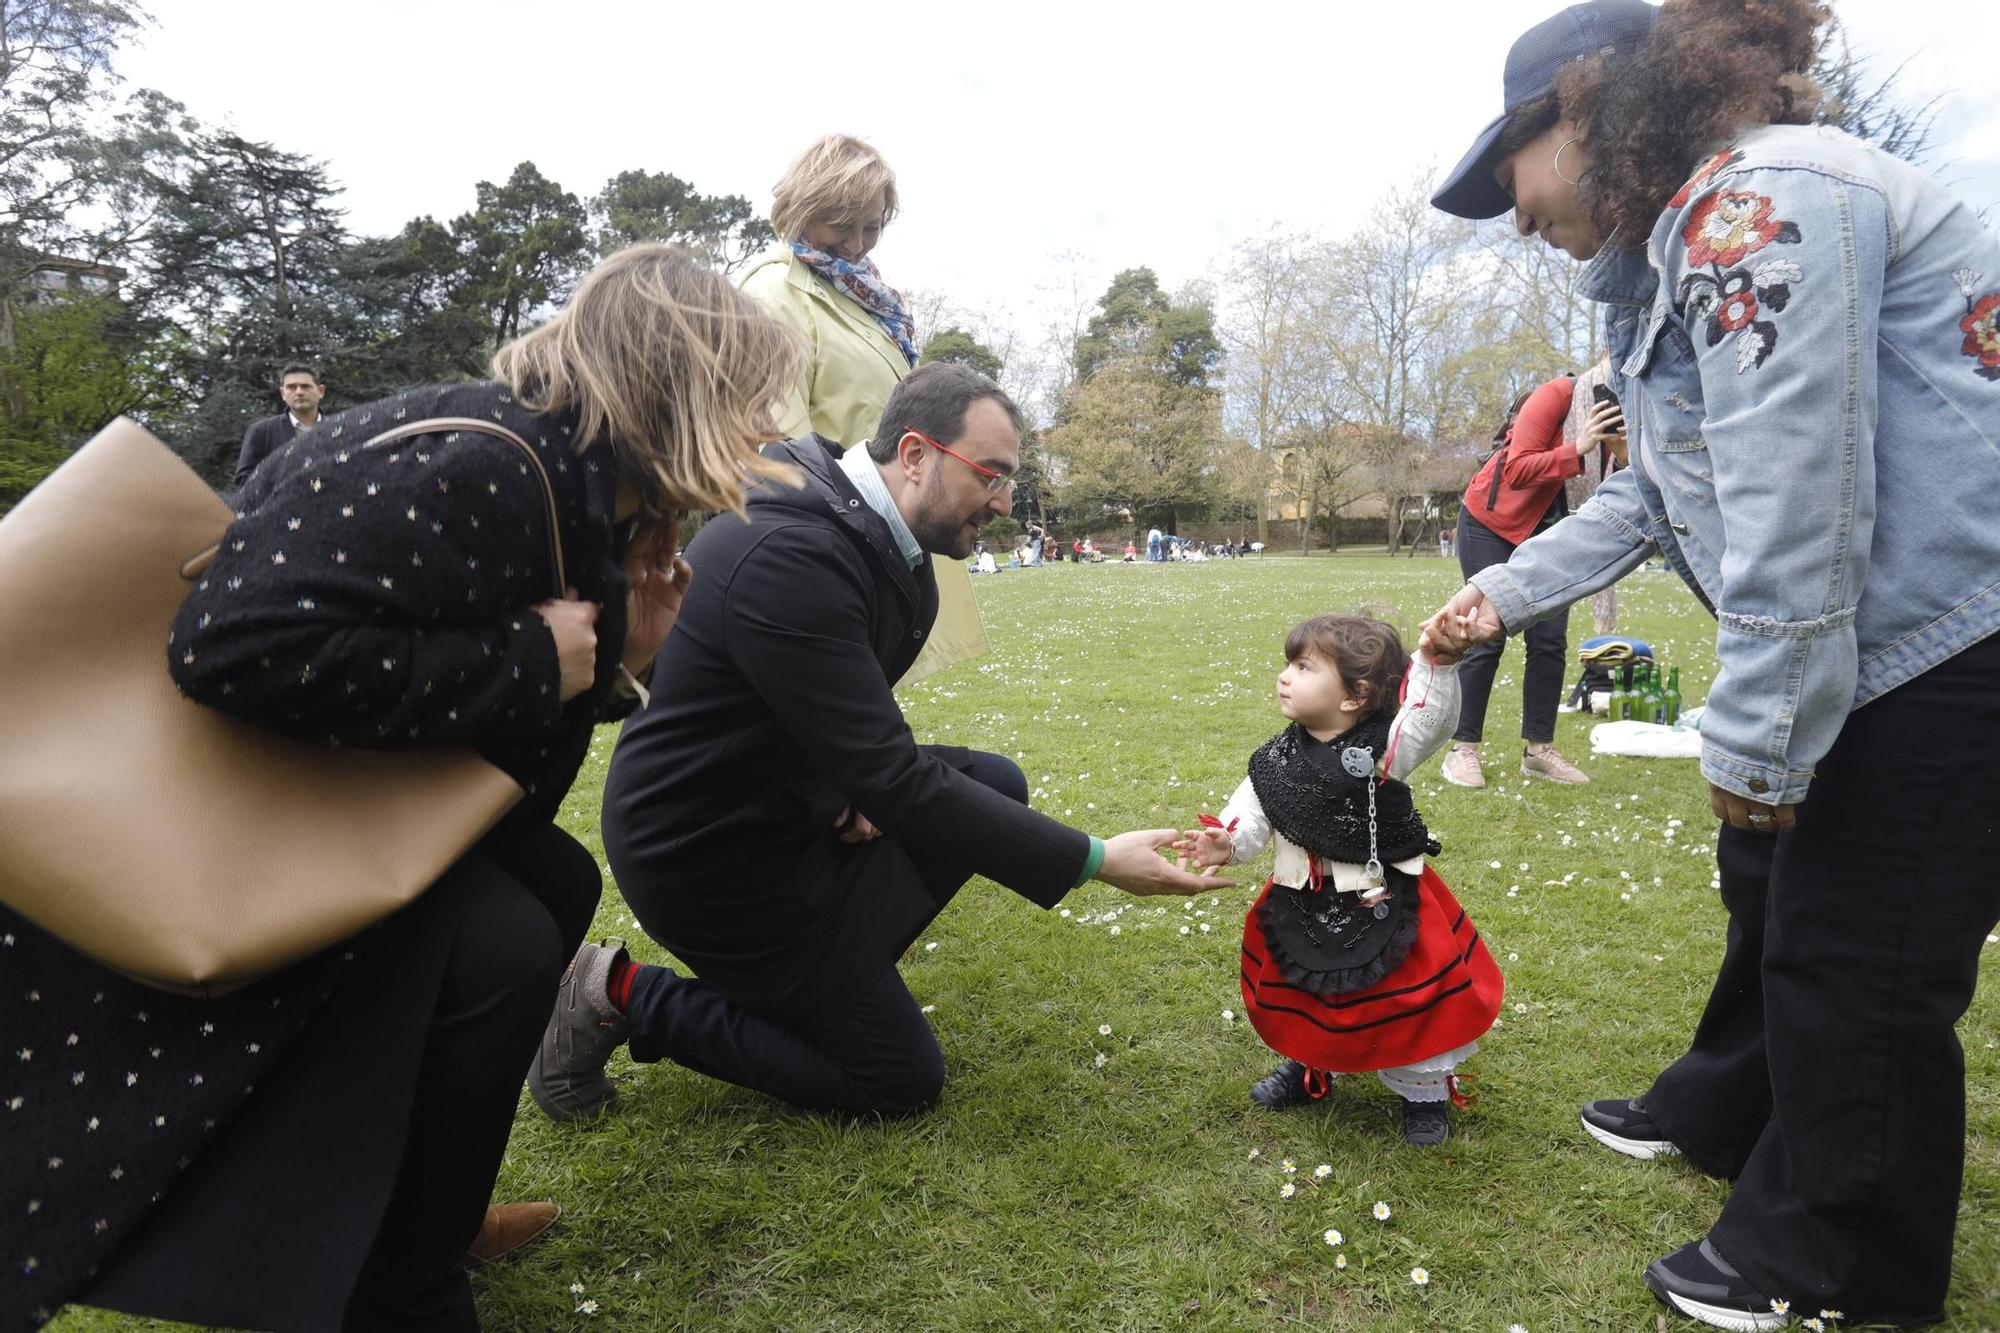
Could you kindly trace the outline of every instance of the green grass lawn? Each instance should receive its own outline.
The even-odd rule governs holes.
[[[1519,646],[1503,662],[1488,723],[1488,790],[1449,788],[1431,761],[1413,780],[1427,820],[1446,847],[1437,867],[1473,915],[1509,980],[1505,1013],[1470,1066],[1478,1101],[1444,1148],[1418,1153],[1400,1144],[1392,1099],[1371,1077],[1343,1081],[1324,1107],[1276,1115],[1253,1109],[1244,1090],[1274,1062],[1239,1016],[1236,956],[1241,917],[1267,864],[1245,868],[1238,886],[1194,899],[1136,899],[1094,884],[1047,913],[982,880],[969,885],[905,962],[905,978],[936,1024],[950,1075],[943,1105],[920,1121],[884,1124],[820,1120],[669,1065],[614,1063],[622,1109],[589,1128],[555,1127],[524,1096],[498,1196],[561,1200],[568,1217],[548,1240],[474,1279],[485,1324],[493,1330],[627,1329],[860,1330],[1653,1329],[1657,1307],[1638,1281],[1642,1264],[1704,1231],[1727,1189],[1676,1163],[1639,1164],[1590,1144],[1575,1120],[1581,1100],[1637,1093],[1685,1044],[1719,958],[1724,920],[1712,883],[1713,824],[1694,762],[1592,758],[1586,719],[1565,715],[1557,743],[1595,779],[1584,789],[1524,781],[1518,775]],[[1431,559],[1267,557],[1202,565],[1058,566],[976,580],[994,652],[903,691],[916,735],[1016,756],[1043,810],[1096,833],[1187,823],[1225,800],[1252,749],[1280,725],[1270,692],[1287,627],[1317,611],[1371,609],[1408,633],[1459,584],[1454,565]],[[1971,1095],[1967,1174],[1950,1305],[1956,1330],[2000,1326],[2000,995],[1990,948],[1987,985],[1962,1026]],[[1713,675],[1712,622],[1670,575],[1641,571],[1621,587],[1621,628],[1650,639],[1696,703]],[[568,805],[565,821],[591,845],[613,733],[606,730]],[[596,924],[664,962],[608,889]],[[58,1329],[159,1327],[77,1311]],[[1571,643],[1590,632],[1579,607]]]

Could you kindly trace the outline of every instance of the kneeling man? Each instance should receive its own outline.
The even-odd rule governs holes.
[[[1022,771],[1002,755],[916,743],[891,690],[922,648],[938,608],[932,556],[965,559],[985,522],[1008,511],[1023,419],[990,378],[942,362],[914,370],[890,396],[874,440],[845,453],[816,436],[769,447],[766,455],[796,465],[804,485],[764,484],[751,493],[746,512],[707,521],[686,553],[697,574],[654,670],[651,703],[627,724],[612,760],[603,810],[603,841],[620,888],[644,929],[698,974],[632,964],[622,949],[586,944],[573,961],[529,1082],[538,1105],[559,1121],[597,1114],[616,1098],[603,1066],[622,1042],[640,1062],[664,1060],[813,1109],[894,1116],[923,1110],[939,1097],[945,1075],[936,1040],[897,972],[896,961],[973,874],[985,875],[1047,909],[1092,877],[1135,894],[1190,894],[1219,884],[1173,866],[1154,850],[1178,835],[1169,828],[1098,839],[1032,811]]]

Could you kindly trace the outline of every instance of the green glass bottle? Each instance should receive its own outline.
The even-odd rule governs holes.
[[[1608,717],[1614,721],[1629,720],[1632,714],[1631,704],[1633,668],[1628,664],[1622,670],[1622,681],[1615,676]]]
[[[1658,724],[1663,722],[1665,710],[1664,691],[1657,666],[1649,665],[1647,670],[1641,710],[1641,720]]]
[[[1669,682],[1664,696],[1665,711],[1666,715],[1664,721],[1671,726],[1678,726],[1682,705],[1682,697],[1678,680],[1678,666],[1670,668]]]

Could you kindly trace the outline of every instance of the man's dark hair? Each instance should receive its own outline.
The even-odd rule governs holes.
[[[1026,420],[1020,409],[992,379],[964,365],[950,362],[937,362],[915,368],[891,393],[869,448],[870,457],[879,464],[891,461],[905,432],[917,431],[947,446],[963,436],[966,413],[975,401],[989,397],[1005,409],[1017,433],[1026,432]]]
[[[288,377],[295,374],[306,374],[311,376],[316,384],[323,382],[319,371],[316,366],[301,362],[291,362],[284,366],[280,374],[280,384]]]

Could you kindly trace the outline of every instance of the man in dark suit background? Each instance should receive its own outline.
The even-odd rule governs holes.
[[[301,430],[311,427],[319,419],[319,406],[326,390],[315,367],[303,363],[290,363],[283,368],[277,392],[288,408],[286,412],[254,422],[245,433],[232,479],[232,489],[240,489],[263,460],[292,439]]]

